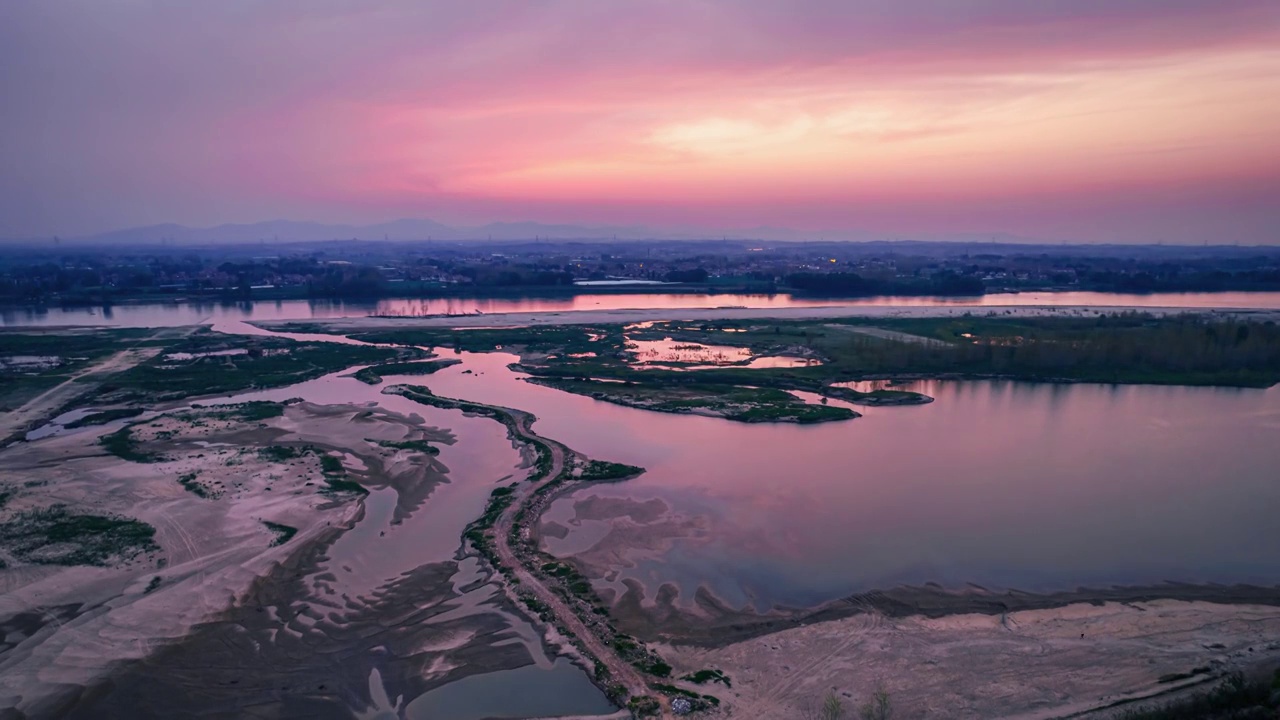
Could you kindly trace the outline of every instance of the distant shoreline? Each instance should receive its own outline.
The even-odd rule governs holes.
[[[704,586],[699,588],[696,600],[702,619],[686,617],[675,606],[660,603],[644,609],[632,597],[610,609],[623,628],[645,639],[704,647],[721,647],[794,628],[872,613],[891,618],[919,617],[933,619],[964,615],[998,615],[1035,610],[1053,610],[1077,605],[1130,604],[1160,601],[1280,607],[1280,586],[1170,582],[1157,584],[1102,587],[1037,593],[1013,589],[993,590],[972,585],[965,588],[949,588],[931,583],[919,586],[900,586],[858,593],[806,608],[795,608],[764,614],[734,610]]]
[[[1007,317],[1036,317],[1090,313],[1144,312],[1157,315],[1198,314],[1238,317],[1245,316],[1259,320],[1280,320],[1280,309],[1116,306],[1053,306],[1049,305],[1005,306],[835,306],[775,308],[674,308],[495,313],[482,315],[382,316],[250,321],[254,326],[277,331],[295,329],[302,325],[345,334],[372,330],[409,329],[416,327],[483,328],[545,325],[582,325],[628,323],[656,320],[677,321],[846,318],[851,317],[886,318],[946,317],[969,315],[997,315]]]
[[[599,296],[634,295],[741,295],[770,297],[783,296],[806,302],[835,304],[893,299],[916,300],[934,298],[961,301],[994,296],[1013,296],[1025,294],[1059,294],[1088,293],[1121,297],[1137,297],[1189,295],[1280,294],[1280,289],[1232,289],[1164,290],[1141,292],[1047,286],[1032,288],[993,288],[981,293],[883,294],[844,295],[806,292],[771,284],[700,284],[663,282],[657,283],[581,284],[558,286],[536,286],[465,288],[443,288],[406,284],[389,287],[383,292],[366,295],[311,295],[302,288],[256,288],[246,296],[223,293],[198,294],[178,293],[133,294],[117,297],[96,298],[90,297],[55,298],[34,302],[12,302],[0,300],[0,310],[9,311],[97,308],[118,306],[127,307],[158,305],[231,306],[246,303],[266,303],[286,301],[360,305],[392,300],[422,301],[468,299],[554,299]]]
[[[375,303],[385,300],[507,299],[512,298],[560,298],[588,295],[663,294],[731,295],[738,294],[763,295],[793,295],[791,291],[765,285],[716,285],[669,283],[644,284],[536,286],[463,288],[452,287],[444,288],[407,283],[394,283],[383,292],[367,295],[310,295],[302,288],[260,288],[252,290],[247,297],[220,293],[199,294],[181,293],[134,294],[107,298],[64,298],[32,303],[0,302],[0,309],[38,308],[88,308],[117,305],[234,304],[249,302],[301,301],[344,303]]]

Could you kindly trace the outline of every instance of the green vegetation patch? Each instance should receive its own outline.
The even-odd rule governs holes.
[[[626,479],[645,473],[645,468],[619,463],[595,460],[588,460],[583,467],[577,479],[585,481],[605,481]]]
[[[357,482],[344,478],[325,475],[326,488],[321,491],[327,494],[346,493],[361,495],[367,495],[369,491],[363,486]]]
[[[42,330],[34,328],[0,329],[0,356],[11,355],[60,356],[68,358],[101,358],[129,346],[164,345],[166,341],[150,339],[157,331],[146,328],[107,328],[90,330],[57,328]]]
[[[263,525],[277,536],[270,545],[273,547],[282,545],[286,543],[294,537],[298,531],[297,528],[284,524],[267,521],[263,521]]]
[[[131,427],[124,427],[117,431],[104,436],[99,440],[99,444],[109,453],[127,461],[141,463],[156,463],[166,461],[162,455],[141,450],[138,445],[137,440],[133,436]]]
[[[520,348],[533,352],[571,354],[594,352],[599,354],[621,352],[623,341],[621,325],[556,325],[552,326],[498,328],[420,328],[376,331],[356,334],[350,337],[370,342],[430,347],[450,347],[461,351],[482,352]]]
[[[652,688],[663,693],[669,697],[676,698],[684,698],[689,702],[687,710],[692,711],[707,710],[719,706],[720,700],[714,696],[701,694],[666,683],[653,683]]]
[[[683,383],[679,384],[630,382],[620,383],[586,379],[530,378],[530,382],[620,405],[662,412],[716,416],[739,422],[786,422],[806,424],[853,419],[859,415],[848,409],[806,403],[786,391],[768,388]]]
[[[682,342],[750,348],[755,355],[802,354],[823,359],[822,366],[791,368],[754,368],[727,367],[692,371],[636,370],[615,358],[562,361],[520,368],[537,376],[610,378],[650,383],[735,384],[814,391],[853,402],[872,404],[905,404],[928,401],[922,396],[887,389],[869,394],[827,386],[844,380],[903,377],[1002,377],[1035,381],[1069,381],[1267,387],[1280,381],[1280,326],[1271,321],[1225,319],[1197,314],[1166,316],[1129,312],[1088,316],[1010,317],[993,313],[940,318],[843,318],[785,321],[724,321],[661,323],[627,332],[634,338],[669,338]]]
[[[345,467],[340,458],[327,454],[319,454],[322,472],[326,474],[341,475],[346,475]]]
[[[646,673],[657,677],[666,678],[671,676],[672,668],[669,664],[660,659],[651,659],[646,662],[638,662],[634,664],[637,668]]]
[[[432,445],[426,440],[384,441],[371,441],[384,448],[420,452],[428,455],[435,456],[440,453],[440,449]]]
[[[687,681],[697,684],[718,683],[724,684],[727,687],[731,687],[731,682],[728,676],[720,670],[712,669],[704,669],[682,677],[681,679]]]
[[[914,374],[919,375],[957,374],[1009,377],[1030,380],[1063,380],[1110,383],[1132,383],[1266,387],[1280,381],[1280,328],[1273,322],[1223,320],[1197,315],[1165,316],[1130,312],[1088,317],[1001,318],[997,317],[928,318],[865,321],[849,320],[827,321],[822,336],[813,328],[812,348],[831,359],[834,368],[866,375]],[[917,340],[876,337],[847,328],[862,325],[921,338]]]
[[[341,460],[334,456],[316,451],[319,457],[327,488],[321,491],[327,494],[344,493],[351,493],[365,496],[369,491],[363,486],[357,482],[346,478],[346,470]]]
[[[1264,679],[1248,679],[1239,673],[1230,674],[1220,684],[1209,691],[1184,700],[1173,701],[1163,706],[1151,709],[1127,711],[1117,716],[1119,720],[1242,720],[1256,718],[1260,719],[1274,717],[1280,708],[1280,669],[1277,669],[1269,682]]]
[[[312,455],[318,458],[326,486],[320,490],[323,494],[332,495],[339,493],[348,493],[364,495],[369,492],[363,485],[346,477],[347,471],[340,458],[329,454],[321,448],[311,445],[296,447],[272,445],[258,451],[259,457],[271,462],[284,462]]]
[[[82,514],[69,511],[66,506],[61,504],[16,514],[0,525],[0,542],[12,556],[22,561],[37,564],[108,566],[160,548],[154,541],[155,527],[137,520],[112,515]]]
[[[514,499],[514,489],[508,486],[493,489],[482,515],[471,526],[485,528],[492,526],[506,508],[510,506]]]
[[[260,449],[258,453],[260,458],[270,462],[284,462],[305,456],[309,451],[308,449],[277,445],[273,445]]]
[[[358,365],[369,365],[421,355],[421,351],[373,347],[325,342],[299,342],[277,337],[237,336],[201,331],[166,348],[166,352],[145,363],[116,374],[101,389],[100,396],[133,398],[138,400],[173,399],[192,396],[227,394],[251,389],[274,388],[298,383]],[[245,350],[234,355],[212,355],[212,353]]]
[[[287,403],[267,401],[250,401],[245,403],[209,406],[216,418],[230,420],[239,420],[247,422],[258,422],[282,416]]]
[[[661,705],[657,698],[646,695],[644,696],[632,696],[627,703],[627,709],[638,717],[647,717],[656,716],[661,713]]]
[[[145,412],[145,408],[120,408],[116,409],[110,409],[89,414],[64,426],[68,429],[74,429],[83,427],[103,425],[118,420],[132,418]]]
[[[62,328],[45,330],[24,328],[20,329],[0,329],[0,357],[31,356],[56,359],[51,363],[45,364],[0,365],[0,411],[5,411],[22,405],[109,356],[126,348],[166,344],[164,340],[153,340],[152,336],[156,331],[149,329],[109,329],[91,330]]]
[[[425,375],[432,374],[442,369],[462,363],[461,359],[453,358],[442,359],[411,362],[386,363],[365,368],[355,373],[353,377],[367,384],[374,385],[381,383],[386,375]]]
[[[198,481],[198,472],[193,472],[182,475],[178,478],[178,482],[182,485],[184,489],[202,498],[209,499],[215,498],[221,494],[209,486]]]

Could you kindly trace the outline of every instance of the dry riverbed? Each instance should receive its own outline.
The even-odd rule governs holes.
[[[732,687],[715,686],[727,702],[720,716],[730,718],[800,718],[832,691],[852,711],[881,690],[889,694],[895,717],[1043,720],[1078,716],[1110,717],[1106,708],[1127,707],[1126,701],[1167,696],[1181,689],[1206,688],[1228,671],[1269,671],[1280,665],[1280,607],[1158,600],[1138,603],[1076,604],[1058,608],[1015,612],[1002,615],[964,614],[935,618],[916,616],[892,618],[873,611],[834,621],[814,623],[720,647],[668,646],[660,649],[681,674],[714,667],[729,677]]]
[[[172,716],[173,707],[190,717],[299,712],[314,716],[340,716],[367,702],[371,668],[379,664],[390,685],[420,692],[466,675],[534,663],[504,617],[514,611],[499,598],[458,600],[461,590],[483,583],[473,561],[424,564],[371,594],[348,592],[333,573],[317,573],[329,544],[361,518],[364,489],[395,488],[394,522],[412,515],[447,475],[431,447],[456,442],[451,433],[375,406],[296,403],[176,408],[157,414],[11,446],[0,455],[0,485],[5,497],[0,514],[0,639],[0,706],[34,717]],[[40,528],[48,537],[32,536],[30,518],[51,516]]]
[[[553,638],[520,636],[516,604],[501,596],[476,557],[426,563],[367,593],[346,590],[326,554],[364,515],[363,488],[395,489],[394,523],[413,517],[449,474],[432,448],[456,442],[452,433],[373,405],[289,403],[244,409],[175,407],[6,448],[0,456],[0,523],[12,528],[39,511],[103,517],[153,528],[94,544],[50,531],[43,545],[13,531],[0,538],[0,704],[36,717],[171,716],[177,706],[189,717],[264,716],[398,716],[400,689],[411,698],[470,675],[547,662],[540,645]],[[1280,590],[1194,586],[1079,592],[1053,596],[905,588],[853,597],[816,609],[781,608],[760,614],[731,607],[704,587],[687,599],[673,586],[618,581],[620,568],[667,553],[673,542],[699,542],[709,531],[704,518],[667,505],[566,492],[576,521],[608,524],[597,541],[532,569],[613,583],[598,593],[611,612],[588,620],[647,642],[673,667],[670,683],[720,697],[725,704],[711,715],[736,718],[798,718],[831,691],[853,708],[880,689],[890,694],[898,717],[1046,719],[1079,715],[1128,700],[1198,687],[1231,671],[1280,664]],[[793,311],[615,311],[483,318],[483,324],[625,322],[651,317],[831,317],[831,308]],[[498,517],[489,534],[507,568],[521,567],[510,545],[568,536],[567,526],[537,518],[555,496],[548,494],[519,525],[520,503]],[[599,658],[615,652],[610,635],[564,619],[595,602],[559,596],[549,584],[537,598]],[[458,318],[348,319],[325,325],[334,331],[473,324]],[[646,682],[626,660],[612,675],[633,690]],[[555,437],[562,452],[545,457],[547,478],[569,466]],[[527,413],[515,412],[516,434],[534,438]],[[1082,309],[1017,308],[1019,314],[1090,312]],[[527,566],[515,573],[526,593],[536,578]],[[912,308],[891,313],[945,314],[950,308]],[[582,394],[617,390],[611,386],[567,389]],[[71,556],[96,563],[69,567],[57,563]],[[719,673],[700,685],[688,679],[710,670]],[[648,408],[650,397],[619,403]],[[536,491],[513,483],[523,500]]]
[[[647,641],[672,665],[677,679],[711,669],[727,674],[731,687],[712,681],[702,687],[725,701],[718,718],[803,718],[833,690],[851,710],[882,689],[890,694],[896,717],[1043,720],[1078,716],[1104,718],[1142,698],[1166,699],[1209,688],[1233,671],[1269,673],[1280,666],[1280,587],[1189,585],[1097,589],[1045,594],[936,587],[902,588],[856,595],[814,609],[778,608],[763,613],[731,606],[703,586],[687,597],[672,583],[653,588],[619,572],[670,552],[673,543],[699,543],[709,539],[705,518],[680,512],[658,499],[643,501],[595,495],[584,489],[567,497],[573,513],[562,521],[543,520],[542,537],[565,539],[571,526],[606,523],[590,544],[560,555],[599,586],[620,629]]]

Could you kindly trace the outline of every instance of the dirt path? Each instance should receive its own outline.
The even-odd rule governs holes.
[[[660,718],[670,717],[670,701],[666,696],[651,691],[644,675],[620,657],[583,622],[566,602],[523,563],[511,544],[511,534],[516,525],[516,517],[537,497],[540,490],[563,474],[572,451],[561,443],[537,434],[531,427],[536,417],[526,411],[432,395],[424,395],[410,386],[393,386],[383,390],[384,393],[399,394],[424,403],[464,410],[481,408],[508,416],[513,421],[508,427],[517,440],[524,443],[545,445],[551,452],[551,466],[534,482],[520,484],[512,502],[500,515],[492,528],[495,551],[499,562],[513,572],[521,589],[532,593],[536,599],[549,607],[560,625],[584,647],[586,651],[607,668],[612,681],[624,687],[629,696],[654,696],[660,704]]]
[[[0,442],[13,441],[21,438],[25,431],[46,419],[57,410],[93,387],[85,381],[96,376],[109,376],[127,369],[153,358],[164,349],[159,347],[140,348],[135,344],[80,370],[69,377],[65,381],[0,417]],[[179,339],[199,330],[200,326],[160,328],[147,339]]]
[[[22,406],[0,416],[0,438],[16,439],[13,436],[38,423],[90,388],[83,380],[94,375],[108,375],[131,367],[152,357],[159,352],[159,348],[122,350],[72,375],[63,382],[29,401]]]
[[[954,347],[954,345],[938,339],[875,327],[832,324],[826,324],[825,327],[836,330],[860,334],[887,340],[917,344],[932,348],[947,348]]]
[[[569,450],[560,443],[536,434],[531,427],[534,417],[526,412],[510,409],[505,409],[515,420],[521,439],[527,442],[541,441],[551,447],[552,457],[551,468],[540,481],[524,488],[516,499],[499,518],[495,526],[495,548],[501,562],[513,569],[522,587],[531,590],[538,600],[551,607],[559,622],[585,646],[587,650],[608,668],[614,680],[625,687],[631,696],[651,695],[646,680],[634,667],[622,660],[583,623],[561,597],[550,589],[521,563],[510,543],[510,535],[517,515],[544,485],[561,475],[566,465]]]

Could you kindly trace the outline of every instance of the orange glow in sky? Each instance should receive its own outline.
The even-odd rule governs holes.
[[[5,63],[8,101],[1,110],[10,160],[0,172],[7,234],[104,229],[112,225],[168,221],[198,224],[282,217],[354,222],[427,215],[446,222],[513,220],[721,228],[780,226],[852,236],[1006,232],[1066,241],[1280,242],[1280,3],[1250,0],[1029,3],[1022,0],[811,2],[745,0],[420,3],[404,2],[297,4],[209,3],[179,15],[138,4],[27,5],[0,10],[0,53],[21,53],[22,64]]]

